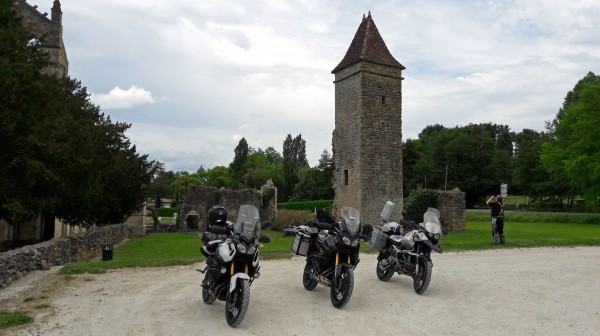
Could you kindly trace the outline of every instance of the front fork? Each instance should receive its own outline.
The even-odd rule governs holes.
[[[338,278],[341,273],[341,271],[342,267],[346,266],[347,267],[354,267],[351,262],[351,258],[350,254],[347,254],[347,261],[345,262],[342,260],[341,264],[339,259],[344,259],[342,255],[341,257],[339,251],[336,252],[335,262],[335,266],[334,281]]]
[[[418,276],[419,272],[419,264],[420,248],[421,244],[417,244],[417,247],[415,261],[416,262],[415,269],[415,276]]]
[[[229,293],[232,293],[235,289],[237,285],[237,279],[241,279],[248,280],[251,285],[252,281],[252,280],[248,274],[249,270],[248,269],[248,262],[244,262],[244,272],[238,271],[236,274],[235,266],[235,262],[232,261],[230,267],[230,280]],[[256,271],[258,271],[258,267]]]

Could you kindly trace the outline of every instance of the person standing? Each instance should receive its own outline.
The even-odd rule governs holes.
[[[504,204],[503,199],[501,195],[496,196],[492,195],[485,203],[491,208],[491,223],[493,240],[494,246],[500,243],[503,244],[505,243],[504,226]]]

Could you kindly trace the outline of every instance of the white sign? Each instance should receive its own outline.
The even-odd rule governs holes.
[[[507,196],[508,186],[507,184],[501,184],[500,186],[501,192],[501,196],[504,198],[508,197]]]

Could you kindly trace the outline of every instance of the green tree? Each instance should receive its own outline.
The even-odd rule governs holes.
[[[164,171],[157,175],[151,182],[148,188],[147,198],[152,198],[156,206],[158,207],[160,203],[160,198],[171,197],[175,196],[175,191],[173,187],[173,183],[176,179],[175,173],[172,171]]]
[[[332,178],[334,169],[332,157],[326,149],[322,153],[317,166],[313,168],[305,167],[301,167],[298,173],[299,177],[299,181],[296,183],[292,200],[296,201],[317,200],[326,200],[333,199],[334,195]]]
[[[580,88],[580,94],[578,98],[574,99],[575,103],[567,107],[555,128],[555,141],[544,143],[542,151],[542,162],[550,172],[564,171],[569,180],[586,199],[597,204],[600,193],[600,139],[597,133],[597,126],[600,122],[600,84],[582,84]]]
[[[529,196],[534,203],[550,195],[556,195],[562,193],[555,189],[555,185],[552,180],[549,174],[542,164],[540,157],[542,149],[542,144],[548,140],[547,134],[528,129],[526,129],[515,135],[515,156],[513,170],[513,181],[515,188],[525,195]]]
[[[244,173],[245,175],[244,165],[249,155],[250,149],[247,142],[245,138],[242,138],[234,150],[234,157],[233,161],[230,165],[230,168],[233,181],[236,187],[242,186],[242,180]]]
[[[597,75],[590,71],[588,74],[578,81],[572,90],[568,92],[564,99],[564,101],[555,118],[551,121],[546,121],[546,128],[548,132],[551,136],[554,136],[556,126],[557,126],[564,116],[568,108],[578,103],[580,99],[581,93],[584,86],[592,84],[600,84],[600,75]]]
[[[283,199],[285,200],[291,196],[297,182],[299,179],[298,171],[303,167],[309,167],[306,157],[306,141],[302,139],[301,134],[292,139],[291,133],[290,135],[289,133],[283,143],[283,172],[287,187],[287,189]]]

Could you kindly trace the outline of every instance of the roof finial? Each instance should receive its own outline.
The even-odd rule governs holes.
[[[368,13],[368,17],[371,17],[371,13],[369,9]]]
[[[363,20],[367,17],[366,16],[363,12],[363,16],[362,18]]]

